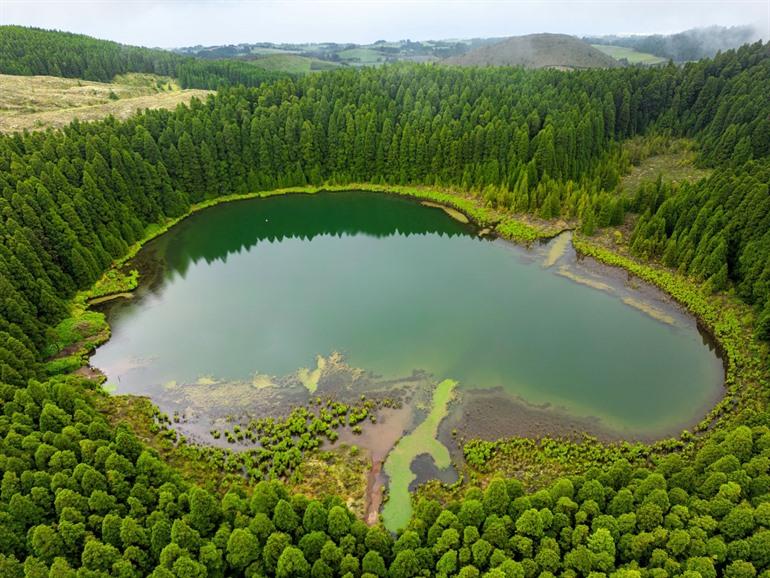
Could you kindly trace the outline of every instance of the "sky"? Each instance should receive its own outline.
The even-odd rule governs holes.
[[[379,40],[417,40],[509,36],[540,32],[552,32],[580,35],[670,33],[710,25],[754,25],[763,39],[770,38],[770,0],[480,0],[476,1],[444,0],[74,0],[0,0],[0,24],[15,24],[77,32],[130,44],[165,48],[198,45],[215,45],[262,42],[342,42],[369,43]]]

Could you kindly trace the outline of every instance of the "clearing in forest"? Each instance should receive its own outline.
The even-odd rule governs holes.
[[[638,51],[632,48],[621,46],[613,45],[591,44],[594,48],[618,60],[625,59],[629,64],[658,65],[664,64],[668,61],[666,58]]]
[[[654,182],[660,175],[663,182],[668,183],[695,182],[710,175],[712,171],[695,166],[696,153],[685,140],[680,140],[671,144],[667,151],[644,158],[638,165],[632,166],[630,172],[622,178],[622,187],[625,192],[632,194],[645,182]]]
[[[126,119],[138,110],[160,108],[173,109],[180,103],[188,103],[192,97],[204,98],[211,92],[203,90],[181,90],[172,78],[143,74],[127,74],[116,77],[112,83],[105,83],[47,76],[26,76],[0,75],[0,133],[8,133],[17,131],[64,127],[74,120],[87,121],[97,120],[111,115],[119,119]]]

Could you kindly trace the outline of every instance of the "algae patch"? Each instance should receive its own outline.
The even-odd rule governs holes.
[[[420,203],[424,206],[429,207],[438,208],[442,210],[448,215],[459,222],[467,224],[469,220],[465,214],[453,208],[437,203],[429,201],[423,201]]]
[[[251,384],[255,389],[262,389],[272,387],[276,385],[272,378],[268,375],[256,373],[252,379]]]
[[[641,311],[656,320],[673,326],[677,324],[674,317],[655,307],[650,304],[632,297],[623,297],[622,300],[625,304],[635,308]]]
[[[327,361],[323,356],[319,355],[316,358],[316,368],[312,370],[305,368],[298,369],[297,376],[304,387],[312,394],[317,390],[319,381],[323,372],[326,369]]]
[[[543,268],[548,268],[552,266],[560,259],[564,256],[572,240],[572,234],[568,231],[556,237],[549,245],[548,252],[543,263]]]
[[[446,470],[451,464],[450,455],[446,446],[437,439],[439,425],[448,413],[449,402],[454,399],[457,382],[449,378],[438,384],[434,390],[430,412],[424,420],[409,434],[401,439],[387,456],[384,469],[389,479],[389,497],[382,513],[383,522],[388,530],[395,531],[406,526],[411,516],[411,498],[408,487],[416,477],[411,468],[412,463],[417,456],[427,454],[432,457],[437,468]]]
[[[601,291],[612,292],[612,287],[607,284],[578,274],[571,271],[565,267],[560,267],[556,273],[577,283],[582,284]]]

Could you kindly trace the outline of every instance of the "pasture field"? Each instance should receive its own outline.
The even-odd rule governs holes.
[[[666,59],[655,55],[641,52],[631,48],[613,45],[592,44],[593,47],[614,58],[619,60],[625,58],[631,64],[657,65],[667,63]]]
[[[266,70],[296,74],[301,74],[318,71],[329,70],[339,67],[337,63],[299,55],[286,53],[284,54],[274,53],[260,57],[253,61],[254,65]]]

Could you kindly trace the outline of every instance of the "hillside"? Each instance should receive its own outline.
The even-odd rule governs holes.
[[[0,73],[18,75],[43,75],[70,78],[80,78],[93,81],[108,82],[116,75],[133,72],[178,76],[178,67],[188,59],[167,51],[119,44],[119,43],[66,32],[16,26],[0,26]]]
[[[341,65],[337,63],[299,55],[285,53],[287,54],[268,54],[261,56],[249,61],[255,66],[262,69],[275,72],[284,72],[294,74],[299,74],[334,69]]]
[[[258,86],[263,82],[285,76],[284,72],[275,72],[238,61],[209,61],[164,50],[125,45],[84,35],[58,31],[9,25],[0,27],[0,74],[27,76],[38,75],[81,79],[100,82],[111,82],[115,76],[130,73],[143,73],[174,77],[182,88],[213,89],[234,85]]]
[[[610,68],[621,66],[616,60],[577,38],[570,35],[542,33],[523,36],[512,37],[497,43],[477,48],[465,54],[448,58],[443,63],[462,66],[520,66],[526,68],[552,68],[565,69]]]
[[[660,58],[664,61],[671,59],[676,62],[683,62],[712,57],[718,52],[733,49],[745,44],[758,41],[762,34],[753,26],[735,26],[731,27],[717,26],[690,29],[675,34],[663,35],[659,34],[651,35],[640,35],[588,37],[582,39],[594,45],[603,45],[618,48],[623,47],[641,53],[651,54]],[[622,57],[615,54],[611,54],[618,58]],[[629,57],[630,63],[634,61]]]
[[[151,109],[173,109],[180,103],[188,103],[192,97],[205,98],[210,92],[203,90],[191,89],[181,90],[176,83],[169,78],[146,74],[132,74],[117,76],[112,83],[105,83],[48,76],[28,76],[0,75],[0,133],[62,127],[77,119],[81,121],[97,120],[111,115],[120,119],[127,118],[138,110]]]
[[[461,55],[477,47],[499,41],[499,39],[479,38],[468,39],[413,41],[407,40],[393,41],[379,40],[370,44],[340,43],[331,42],[315,43],[277,43],[264,42],[249,44],[181,47],[175,50],[178,54],[192,56],[204,60],[250,60],[266,56],[292,56],[312,59],[316,65],[309,70],[321,69],[320,61],[332,65],[367,66],[399,61],[416,62],[435,62],[451,56]]]
[[[632,48],[609,44],[591,44],[594,48],[620,61],[624,60],[631,65],[644,65],[648,66],[663,65],[667,63],[667,59],[656,55],[638,51]]]

